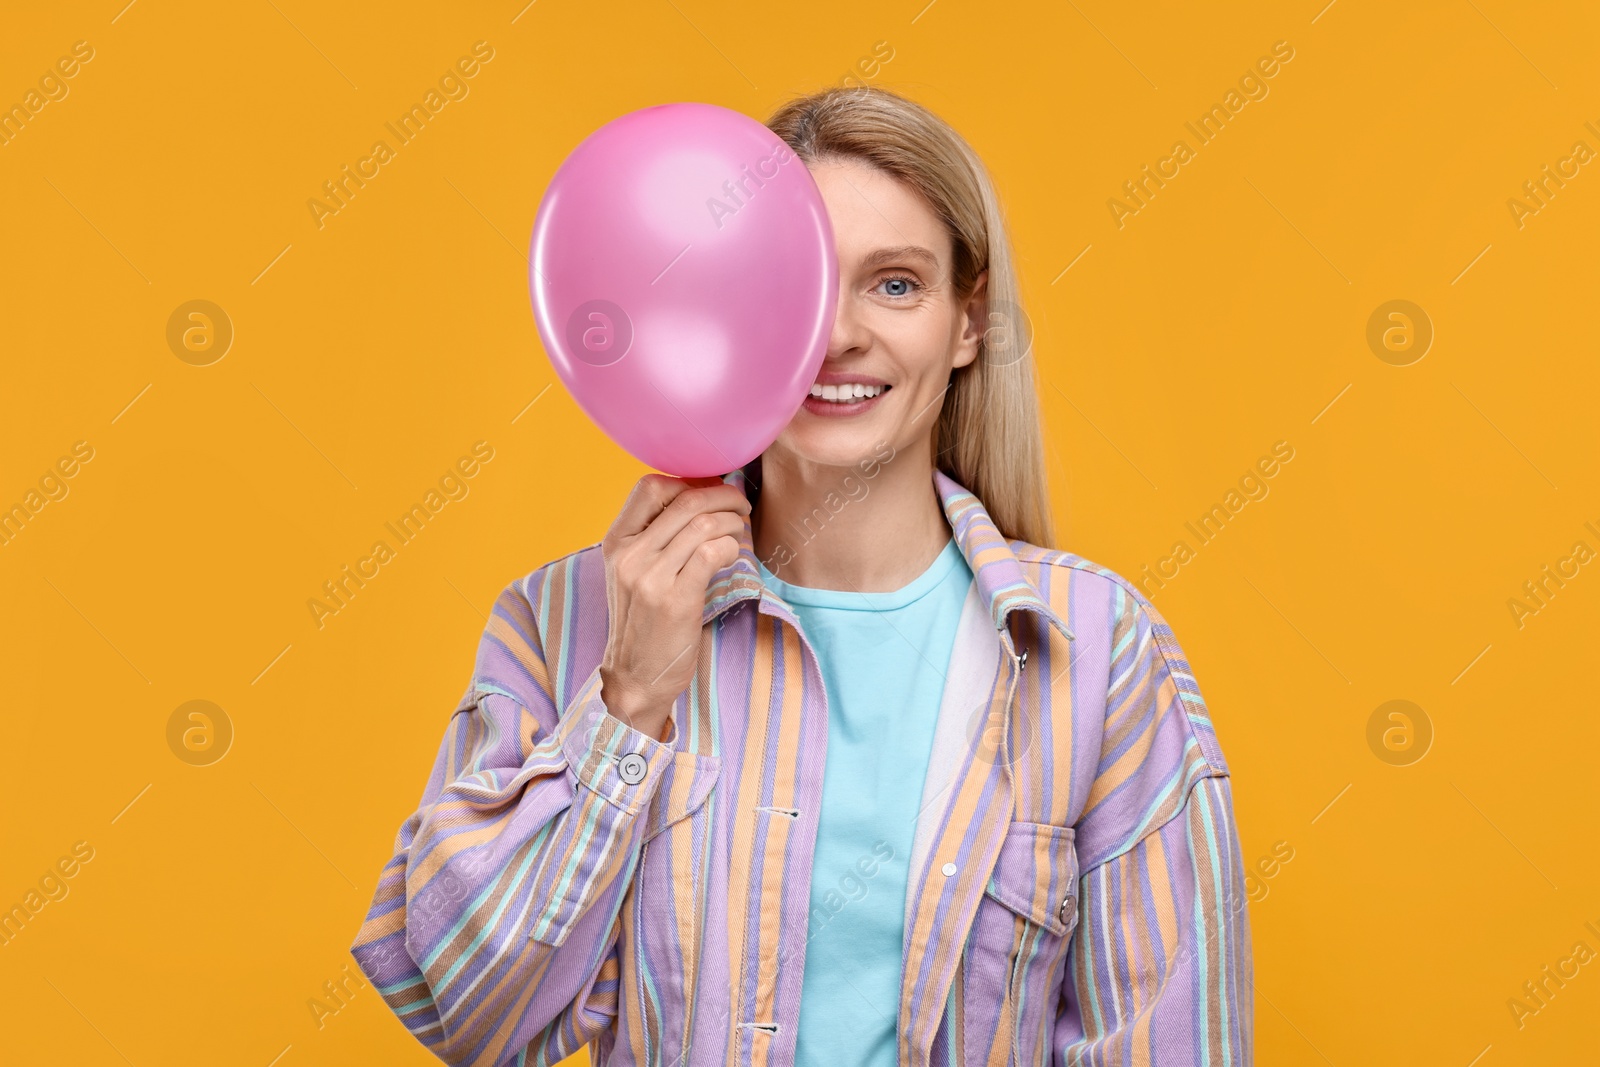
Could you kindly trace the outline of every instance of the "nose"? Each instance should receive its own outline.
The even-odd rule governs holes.
[[[863,353],[870,345],[870,333],[861,315],[861,310],[850,298],[846,283],[841,279],[835,314],[831,330],[826,358],[830,362],[842,359],[849,355]]]

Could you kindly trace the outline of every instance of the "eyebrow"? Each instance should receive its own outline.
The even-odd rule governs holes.
[[[939,262],[935,254],[927,249],[919,246],[906,245],[878,249],[863,258],[863,266],[870,268],[896,260],[916,260],[922,262],[931,269],[938,270]]]

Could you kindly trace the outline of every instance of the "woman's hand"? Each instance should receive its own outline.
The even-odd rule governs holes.
[[[686,690],[697,667],[705,594],[713,574],[738,559],[738,536],[752,507],[741,491],[717,478],[680,479],[651,473],[639,481],[602,541],[609,614],[608,642],[600,668],[603,702],[610,713],[650,736],[662,740],[676,698]]]

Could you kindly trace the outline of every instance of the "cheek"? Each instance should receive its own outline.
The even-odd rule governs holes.
[[[959,336],[944,310],[930,307],[893,316],[878,333],[882,346],[883,362],[888,364],[894,373],[896,382],[903,382],[919,391],[931,385],[934,391],[944,388],[953,365]]]
[[[904,391],[906,400],[915,399],[916,411],[933,402],[947,389],[954,371],[954,354],[950,349],[950,338],[942,336],[920,338],[920,347],[896,362],[897,380],[905,383],[897,387],[897,391]]]

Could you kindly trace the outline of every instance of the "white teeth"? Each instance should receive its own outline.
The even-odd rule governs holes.
[[[849,403],[861,399],[873,398],[881,394],[887,387],[857,383],[849,383],[838,385],[823,385],[814,383],[809,391],[812,397],[829,401]]]

